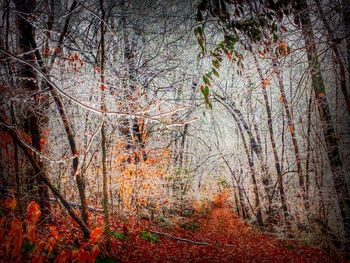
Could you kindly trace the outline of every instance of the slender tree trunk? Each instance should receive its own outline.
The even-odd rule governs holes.
[[[35,57],[33,54],[33,49],[31,45],[31,39],[34,38],[35,30],[30,22],[30,17],[35,9],[35,0],[28,3],[19,0],[15,0],[16,10],[20,15],[17,15],[17,24],[19,35],[19,47],[22,51],[24,53],[23,58],[27,61],[35,62]],[[41,141],[41,133],[39,124],[40,120],[36,113],[33,109],[29,109],[30,114],[25,127],[26,132],[30,134],[32,142],[31,142],[34,148],[41,152],[42,148],[40,141]],[[37,175],[35,170],[32,176],[36,179],[38,186],[41,209],[42,209],[42,219],[49,219],[50,211],[49,195],[47,186],[44,183],[41,177]],[[22,80],[21,85],[24,90],[35,91],[39,90],[37,83],[37,77],[32,68],[28,65],[22,65],[21,76]],[[35,108],[39,107],[40,102],[38,97],[34,97],[34,104],[33,108]],[[43,163],[39,160],[39,164],[43,170]]]
[[[105,124],[103,119],[101,130],[101,141],[102,163],[103,189],[103,208],[105,220],[105,230],[108,234],[109,230],[109,218],[108,195],[108,177],[107,173],[106,160],[107,155],[106,138]],[[100,81],[100,86],[104,87],[105,83],[105,37],[104,39],[105,32],[105,28],[104,23],[106,23],[105,18],[104,1],[100,0],[101,19],[100,24],[100,32],[101,36],[100,41],[100,66],[101,70]],[[102,89],[101,108],[102,112],[107,110],[106,106],[105,97],[105,88]],[[109,247],[109,237],[107,240],[107,247]]]
[[[252,156],[249,151],[249,150],[244,134],[241,124],[238,119],[236,115],[234,113],[230,115],[232,115],[237,125],[242,141],[245,153],[247,157],[248,164],[250,173],[252,179],[254,196],[255,198],[255,207],[253,212],[259,224],[259,225],[263,226],[264,224],[262,216],[261,206],[260,201],[258,188],[256,179],[256,175],[254,161]]]
[[[180,171],[181,171],[183,164],[185,147],[185,143],[189,125],[187,122],[184,126],[183,130],[182,135],[179,152],[179,167]],[[193,81],[191,89],[190,101],[192,106],[194,105],[195,101],[195,95],[197,83],[194,81]],[[188,120],[189,119],[192,112],[193,112],[193,108],[191,107],[186,114],[186,120]]]
[[[269,133],[270,140],[274,159],[274,163],[278,179],[279,186],[279,190],[284,218],[284,222],[289,230],[290,223],[289,220],[289,214],[285,197],[285,193],[284,189],[283,178],[280,163],[279,156],[278,156],[276,144],[275,137],[273,129],[272,117],[271,108],[269,102],[267,93],[266,89],[267,88],[262,85],[262,89],[266,110],[267,118],[267,122]],[[264,82],[264,78],[256,56],[252,54],[254,59],[255,65],[257,69],[260,79],[262,83]]]
[[[250,173],[252,179],[254,196],[255,196],[255,208],[253,212],[255,215],[259,225],[263,226],[264,224],[262,216],[261,206],[260,201],[258,188],[256,179],[256,175],[254,162],[252,157],[249,151],[243,132],[242,128],[239,123],[237,123],[242,140],[244,148],[246,154],[249,167]]]
[[[274,71],[276,74],[278,81],[278,85],[280,92],[280,99],[285,111],[288,123],[288,127],[290,135],[291,135],[294,152],[295,159],[297,168],[297,172],[299,181],[299,185],[305,209],[308,210],[309,208],[309,203],[307,198],[304,179],[301,162],[300,158],[300,154],[298,142],[296,137],[294,121],[291,114],[289,107],[289,103],[286,97],[282,75],[280,73],[279,69],[276,68]]]
[[[36,174],[40,177],[42,182],[50,189],[54,196],[58,198],[67,210],[69,214],[76,222],[81,228],[83,232],[85,237],[89,237],[90,231],[88,227],[81,218],[77,215],[75,213],[71,206],[62,195],[58,189],[54,186],[42,171],[42,167],[35,157],[38,155],[35,153],[33,157],[33,152],[19,139],[17,133],[8,127],[9,127],[0,115],[0,125],[4,130],[10,134],[15,142],[22,150],[24,154],[28,159],[33,167]]]
[[[121,8],[123,12],[121,18],[122,29],[122,33],[124,45],[123,56],[124,54],[124,64],[123,69],[125,72],[126,78],[123,82],[124,87],[124,91],[122,95],[126,98],[128,105],[124,105],[124,109],[130,111],[135,110],[135,106],[134,97],[136,88],[135,87],[135,59],[134,48],[136,48],[136,44],[134,41],[130,41],[130,35],[127,26],[128,21],[127,16],[128,9],[126,1],[122,0],[121,3]],[[120,126],[119,130],[124,137],[126,145],[125,148],[128,153],[128,163],[131,163],[133,161],[138,162],[137,158],[135,158],[135,145],[133,141],[133,134],[137,133],[138,127],[138,118],[132,119],[128,117],[120,118]]]
[[[19,157],[18,146],[13,139],[14,153],[14,170],[16,181],[17,186],[17,190],[16,197],[19,209],[20,215],[23,215],[23,211],[22,188],[23,180],[22,180],[19,168]],[[6,0],[8,1],[5,1],[5,13],[4,15],[6,23],[6,29],[4,38],[4,45],[7,50],[9,50],[9,41],[10,19],[10,0]],[[14,125],[16,125],[16,115],[15,102],[11,102],[10,109],[10,113],[13,126]],[[14,78],[13,77],[14,73],[9,62],[9,60],[7,60],[6,66],[11,77],[10,82],[12,86],[15,86]]]
[[[344,247],[349,255],[350,253],[350,197],[349,192],[345,178],[345,175],[342,170],[342,163],[340,155],[339,148],[335,133],[325,90],[324,82],[321,73],[320,65],[317,54],[316,45],[311,22],[308,5],[306,0],[296,0],[297,13],[296,14],[300,19],[303,34],[305,42],[308,61],[312,76],[311,75],[312,87],[315,97],[316,104],[318,109],[321,122],[321,126],[326,146],[329,162],[333,173],[334,183],[337,195],[337,198],[341,214],[344,227],[345,240]]]
[[[347,111],[350,116],[350,97],[347,89],[346,80],[346,72],[342,57],[337,43],[335,43],[335,38],[332,30],[327,20],[326,14],[324,13],[320,0],[315,0],[316,5],[320,14],[320,17],[322,20],[327,32],[327,38],[330,45],[333,51],[334,55],[335,63],[340,66],[339,67],[340,87],[343,94],[344,99]],[[337,75],[337,72],[334,73]],[[350,11],[349,14],[347,15],[350,15]]]
[[[81,202],[81,207],[82,217],[85,223],[87,223],[88,216],[87,213],[87,205],[85,193],[85,185],[84,178],[80,174],[78,170],[79,160],[79,156],[78,151],[76,146],[75,137],[73,129],[62,100],[55,88],[50,83],[46,83],[50,89],[50,91],[53,97],[57,107],[63,123],[67,136],[73,159],[72,162],[72,174],[76,179],[79,194]],[[69,15],[67,15],[64,25],[64,27],[60,35],[59,40],[57,44],[57,48],[59,51],[54,53],[51,59],[50,65],[46,68],[43,63],[43,59],[42,59],[33,34],[28,34],[32,28],[31,24],[27,20],[23,21],[31,27],[27,28],[21,26],[20,28],[25,32],[27,32],[26,38],[26,45],[30,47],[33,50],[35,50],[35,54],[36,60],[39,65],[41,70],[41,74],[46,77],[47,82],[50,82],[47,75],[54,63],[57,56],[62,49],[63,45],[63,41],[66,34],[67,34],[69,25],[73,12],[77,5],[77,1],[75,0],[71,4]],[[21,62],[30,68],[34,67],[31,62],[35,61],[34,57],[29,58],[23,57],[25,59],[22,59],[12,54],[6,50],[2,49],[3,53],[4,53],[12,57]],[[25,5],[25,8],[34,6],[30,3],[23,2],[19,0],[16,1]],[[32,53],[28,54],[32,56]]]
[[[227,103],[224,98],[219,96],[215,94],[215,99],[226,108],[231,115],[235,117],[236,122],[243,126],[249,138],[251,148],[255,153],[258,158],[262,172],[263,172],[262,177],[262,182],[264,186],[265,193],[267,197],[268,205],[268,214],[271,215],[274,213],[274,209],[272,207],[272,198],[273,188],[271,175],[269,173],[267,167],[266,162],[263,156],[261,145],[260,137],[255,138],[249,127],[245,121],[242,114],[239,109],[236,108],[234,103]],[[256,132],[258,135],[257,129]],[[251,158],[253,158],[253,154],[252,156]]]
[[[349,36],[350,28],[350,2],[347,0],[342,0],[343,19],[344,29],[344,34],[346,37],[346,53],[348,70],[347,75],[348,73],[348,81],[350,81],[350,34]]]
[[[75,136],[72,125],[65,108],[62,99],[58,93],[55,89],[50,83],[46,83],[50,89],[50,91],[57,107],[63,123],[67,137],[73,159],[72,162],[72,174],[76,179],[77,186],[81,203],[81,209],[82,217],[83,221],[87,224],[88,218],[88,213],[86,197],[85,190],[85,183],[84,179],[78,170],[79,161],[79,157],[78,150],[76,145]],[[43,60],[40,53],[33,35],[29,36],[28,41],[32,48],[35,52],[36,59],[43,73],[47,76],[50,70],[53,65],[58,54],[61,50],[63,46],[63,42],[68,30],[69,25],[73,12],[77,5],[77,1],[74,0],[71,5],[69,12],[69,14],[65,20],[64,27],[60,35],[59,40],[57,44],[57,49],[60,51],[54,53],[51,59],[50,65],[46,68],[44,65]]]

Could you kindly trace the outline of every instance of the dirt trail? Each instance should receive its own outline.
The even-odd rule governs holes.
[[[168,235],[158,235],[160,243],[151,243],[140,238],[140,235],[135,232],[133,237],[121,244],[122,249],[118,252],[119,258],[122,262],[228,262],[320,262],[324,263],[329,262],[336,262],[319,249],[300,246],[295,244],[291,245],[287,245],[283,242],[273,237],[265,235],[256,230],[244,222],[233,214],[231,209],[223,208],[214,208],[208,216],[198,219],[199,227],[197,230],[185,230],[179,227],[163,228],[142,225],[140,229],[151,229]],[[189,240],[208,243],[210,245],[199,245],[169,237],[169,235]]]

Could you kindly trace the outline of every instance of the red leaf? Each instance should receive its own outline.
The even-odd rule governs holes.
[[[36,238],[36,226],[33,224],[28,224],[26,228],[27,234],[27,238],[30,240],[28,241],[34,242]]]
[[[47,58],[51,53],[51,52],[50,48],[45,48],[43,52],[44,57]]]
[[[43,138],[41,138],[40,141],[40,145],[43,146],[46,144],[46,140]]]
[[[100,250],[98,246],[96,244],[92,249],[90,253],[90,262],[95,262],[96,259],[100,252]]]
[[[34,201],[33,201],[28,205],[27,212],[27,219],[30,221],[35,222],[33,223],[37,222],[41,215],[40,206]]]
[[[69,262],[70,254],[64,250],[55,258],[54,263],[67,263]]]
[[[49,226],[49,230],[52,235],[55,239],[59,240],[60,236],[59,238],[59,234],[55,226]]]
[[[79,58],[77,53],[74,53],[72,57],[74,61],[75,60],[79,60],[77,59]]]
[[[92,243],[96,243],[98,239],[99,239],[102,234],[102,229],[98,227],[96,227],[90,234],[90,240]]]
[[[102,91],[106,90],[106,87],[103,83],[102,85],[101,83],[100,88]]]

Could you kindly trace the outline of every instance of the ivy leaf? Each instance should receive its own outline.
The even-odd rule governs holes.
[[[215,68],[219,69],[220,68],[220,64],[218,60],[213,60],[212,63]]]
[[[207,97],[208,97],[209,93],[209,88],[207,85],[203,86],[202,84],[201,89],[201,91],[204,96]]]
[[[211,84],[209,78],[207,76],[203,76],[203,80],[206,85],[211,86]]]
[[[214,68],[212,68],[212,72],[215,76],[219,78],[219,74],[217,70]]]

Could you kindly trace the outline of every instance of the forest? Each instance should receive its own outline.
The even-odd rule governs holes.
[[[293,262],[349,262],[350,257],[350,0],[43,0],[0,0],[0,262]]]

